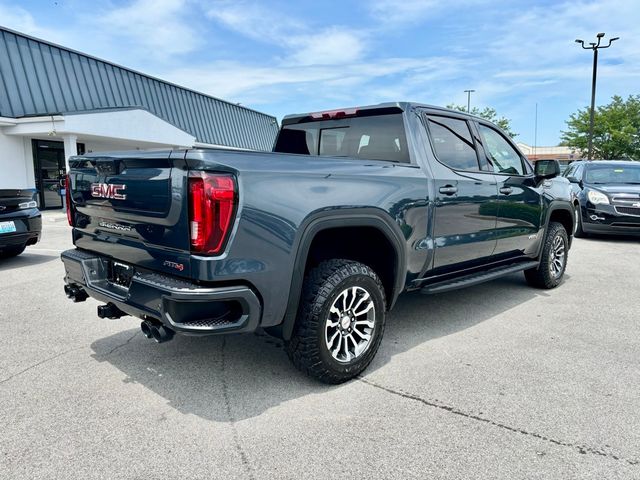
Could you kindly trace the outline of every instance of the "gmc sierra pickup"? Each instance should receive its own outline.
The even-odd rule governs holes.
[[[416,290],[431,294],[476,284],[521,270],[532,287],[554,288],[562,281],[575,220],[568,181],[560,176],[556,161],[538,161],[534,169],[510,139],[492,123],[466,114],[415,103],[390,103],[285,117],[272,153],[207,149],[89,154],[73,158],[68,178],[68,215],[76,248],[63,253],[67,297],[79,302],[90,296],[104,303],[97,308],[100,318],[140,317],[143,335],[162,343],[176,334],[203,335],[250,332],[259,328],[284,339],[289,357],[300,370],[327,383],[340,383],[362,373],[377,352],[384,331],[386,315],[402,292]]]

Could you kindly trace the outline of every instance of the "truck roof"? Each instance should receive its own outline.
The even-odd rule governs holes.
[[[433,110],[439,110],[444,112],[448,112],[473,118],[480,118],[465,112],[455,110],[433,105],[416,102],[400,101],[395,102],[387,102],[376,104],[361,106],[340,108],[325,110],[331,113],[346,111],[350,112],[372,110],[396,110],[399,112],[403,112],[415,107],[426,108]],[[297,123],[304,119],[323,113],[323,111],[313,112],[290,114],[283,117],[282,125]]]

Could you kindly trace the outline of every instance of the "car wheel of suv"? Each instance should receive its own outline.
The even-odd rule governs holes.
[[[575,209],[575,222],[576,226],[574,234],[574,237],[579,238],[584,238],[588,235],[584,232],[582,225],[582,213],[581,208],[579,204],[576,204]]]
[[[537,268],[524,271],[527,282],[532,286],[539,288],[551,289],[559,285],[563,278],[567,263],[568,253],[568,235],[563,225],[557,222],[550,222],[542,249],[540,265]]]
[[[298,316],[291,340],[287,342],[287,354],[296,367],[305,373],[325,383],[338,384],[354,378],[366,368],[376,354],[383,335],[386,309],[384,289],[376,273],[366,265],[348,260],[337,259],[324,262],[312,270],[305,278]]]
[[[5,247],[0,250],[0,259],[3,258],[7,258],[14,257],[19,255],[25,250],[26,246],[27,245],[19,245],[21,246],[17,246]]]

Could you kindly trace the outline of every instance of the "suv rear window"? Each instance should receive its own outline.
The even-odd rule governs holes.
[[[274,152],[327,156],[352,157],[364,159],[381,160],[404,163],[409,163],[409,158],[403,121],[402,114],[389,114],[385,115],[357,117],[299,123],[297,124],[283,125],[274,148]]]

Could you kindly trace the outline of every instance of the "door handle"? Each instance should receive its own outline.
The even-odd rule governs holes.
[[[447,185],[439,188],[439,192],[446,195],[453,195],[457,193],[457,186]]]
[[[507,195],[511,194],[513,191],[514,190],[510,187],[502,187],[499,189],[500,193]]]

